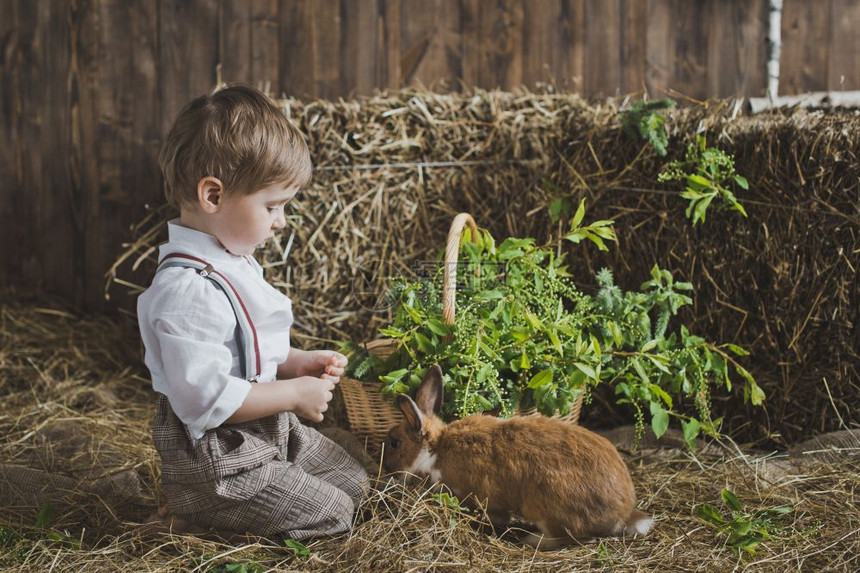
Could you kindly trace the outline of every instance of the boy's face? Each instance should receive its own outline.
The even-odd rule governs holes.
[[[230,253],[241,256],[252,254],[254,250],[273,236],[276,230],[283,229],[286,225],[284,210],[286,203],[296,195],[298,187],[284,187],[281,183],[273,185],[247,195],[226,195],[221,197],[221,205],[210,221],[209,232],[219,240]]]

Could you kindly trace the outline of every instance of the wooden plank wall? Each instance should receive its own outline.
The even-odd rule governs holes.
[[[596,97],[647,91],[656,98],[671,92],[693,98],[764,95],[766,87],[768,0],[0,0],[0,284],[43,285],[82,308],[102,308],[103,274],[120,249],[129,225],[144,215],[143,204],[161,201],[156,156],[161,139],[184,102],[214,86],[218,66],[223,80],[267,85],[271,92],[306,98],[338,98],[417,83],[441,91],[470,86],[507,89],[550,82],[561,88]],[[860,87],[860,0],[784,0],[781,94]]]
[[[796,94],[810,91],[853,90],[860,89],[860,0],[784,0],[782,23],[782,45],[780,84],[780,94]]]

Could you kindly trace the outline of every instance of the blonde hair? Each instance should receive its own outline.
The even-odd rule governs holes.
[[[164,177],[165,195],[169,204],[178,208],[196,203],[198,181],[210,175],[222,181],[226,193],[249,194],[276,183],[289,187],[304,187],[311,180],[312,168],[308,147],[301,133],[264,93],[250,87],[237,85],[222,89],[210,95],[201,96],[188,103],[178,115],[168,134],[159,154],[159,163]]]

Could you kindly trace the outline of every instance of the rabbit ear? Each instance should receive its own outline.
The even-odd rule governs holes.
[[[423,426],[424,416],[414,401],[407,395],[402,394],[398,394],[396,401],[397,405],[405,417],[406,423],[408,428],[416,433],[420,434]]]
[[[434,364],[426,372],[416,395],[416,401],[421,411],[426,415],[431,415],[439,412],[442,406],[443,392],[442,370],[438,364]]]

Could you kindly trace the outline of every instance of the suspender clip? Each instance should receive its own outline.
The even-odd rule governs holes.
[[[204,268],[199,271],[199,275],[205,278],[206,277],[214,271],[214,267],[210,264],[207,264]]]

